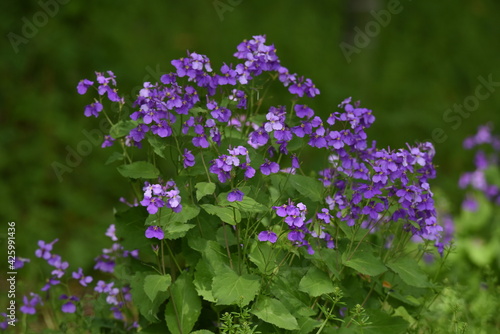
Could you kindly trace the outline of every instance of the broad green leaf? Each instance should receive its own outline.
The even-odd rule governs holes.
[[[299,329],[296,334],[307,334],[311,332],[314,328],[317,328],[321,326],[322,323],[323,322],[309,317],[299,317],[301,318],[297,318]]]
[[[280,270],[276,280],[274,280],[271,290],[274,296],[278,298],[288,310],[291,310],[292,314],[297,317],[309,317],[314,315],[317,313],[309,307],[310,297],[305,293],[299,290],[299,285],[302,278],[306,274],[307,268],[295,267],[285,267]]]
[[[240,201],[230,202],[229,205],[238,209],[242,212],[252,213],[256,213],[263,212],[267,211],[267,207],[259,203],[252,198],[246,195],[245,195],[242,201]]]
[[[315,257],[319,257],[321,261],[325,264],[330,272],[334,274],[337,279],[339,279],[339,274],[340,276],[339,270],[342,265],[341,252],[336,249],[323,248],[317,252],[319,254]]]
[[[124,157],[123,153],[115,152],[113,152],[110,156],[105,163],[105,165],[108,165],[116,161],[121,161],[125,158]]]
[[[176,239],[184,237],[188,231],[196,226],[197,225],[177,222],[173,222],[173,223],[167,225],[164,230],[165,234],[165,239],[173,240]]]
[[[199,330],[197,331],[189,333],[191,334],[215,334],[211,331],[207,330]]]
[[[191,280],[188,273],[184,272],[179,276],[171,286],[170,289],[171,296],[165,310],[165,318],[167,326],[171,333],[176,334],[181,334],[190,333],[194,326],[201,312],[201,301]]]
[[[139,312],[150,322],[156,322],[160,320],[157,314],[159,310],[160,306],[168,297],[168,293],[160,291],[157,293],[156,297],[153,301],[149,298],[144,289],[145,281],[146,277],[154,273],[137,272],[133,277],[130,283],[132,297],[135,305],[137,305]]]
[[[167,149],[166,139],[155,135],[151,135],[146,137],[153,150],[157,155],[165,159],[168,157],[165,153],[166,147]]]
[[[239,210],[235,208],[227,207],[222,207],[209,204],[202,204],[201,206],[207,213],[218,216],[222,221],[231,225],[235,225],[241,221],[241,214]]]
[[[269,297],[261,296],[258,300],[254,305],[251,312],[260,319],[264,321],[272,324],[278,327],[288,330],[298,330],[299,326],[297,320],[283,304],[279,300]]]
[[[412,258],[408,257],[404,257],[396,260],[397,261],[391,261],[387,263],[387,267],[388,267],[394,272],[407,284],[411,286],[419,287],[423,288],[432,286],[431,285],[425,273],[421,269],[418,263]]]
[[[190,112],[195,113],[207,113],[208,111],[207,109],[197,106],[192,108],[191,107]]]
[[[233,227],[228,225],[223,225],[217,230],[216,237],[217,242],[222,245],[232,246],[238,244],[238,241],[234,233]]]
[[[320,182],[314,178],[296,174],[298,175],[291,175],[288,182],[301,194],[307,198],[315,202],[318,202],[324,199],[322,195],[323,194],[324,188]]]
[[[167,229],[169,224],[176,223],[185,223],[196,217],[200,213],[200,209],[201,208],[187,204],[183,206],[182,211],[177,213],[168,208],[162,208],[155,214],[148,217],[146,221],[147,225],[154,225],[161,226],[165,229]]]
[[[249,255],[249,259],[259,268],[260,272],[266,275],[270,274],[275,270],[276,266],[276,253],[268,243],[260,242],[255,242],[251,247]]]
[[[125,249],[130,250],[139,249],[140,252],[146,254],[151,251],[151,242],[148,238],[143,237],[146,229],[145,224],[148,214],[144,207],[133,207],[123,211],[117,212],[115,215],[116,225],[116,236],[121,239],[121,244]]]
[[[213,194],[216,188],[216,187],[215,183],[204,182],[200,182],[195,185],[196,191],[196,197],[198,201],[202,198],[207,195]]]
[[[204,299],[210,302],[215,303],[216,301],[212,293],[212,282],[213,276],[211,272],[209,264],[203,259],[198,262],[195,269],[194,280],[193,282],[198,293]]]
[[[382,311],[374,309],[370,309],[366,311],[369,318],[370,325],[363,327],[363,333],[368,334],[378,334],[382,333],[387,334],[397,334],[406,333],[409,324],[405,320],[400,317],[396,316],[391,316]]]
[[[110,136],[115,139],[117,139],[125,136],[129,134],[130,131],[139,125],[139,121],[129,120],[122,120],[112,126],[110,130]]]
[[[138,161],[127,165],[122,165],[117,168],[119,172],[122,176],[137,179],[137,178],[152,179],[159,177],[159,170],[155,166],[150,163],[143,161]]]
[[[157,296],[159,292],[166,292],[171,283],[171,278],[169,274],[163,275],[159,275],[155,274],[153,275],[149,275],[145,277],[144,284],[144,291],[151,301],[154,301]]]
[[[343,264],[356,270],[362,274],[372,276],[377,276],[388,270],[384,265],[381,260],[370,253],[365,251],[357,250],[350,259],[347,259],[347,251],[342,256],[342,260]]]
[[[334,287],[332,281],[327,274],[317,268],[313,266],[308,271],[305,276],[301,280],[299,286],[299,290],[308,293],[312,297],[317,297],[326,294],[332,293],[334,291]]]
[[[260,288],[260,277],[258,276],[249,274],[239,275],[227,267],[223,272],[218,273],[213,279],[213,295],[216,299],[218,305],[237,305],[241,307],[248,305],[255,297]]]

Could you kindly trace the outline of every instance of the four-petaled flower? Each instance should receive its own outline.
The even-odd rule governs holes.
[[[145,236],[148,238],[155,238],[161,240],[164,238],[164,234],[163,229],[159,226],[150,226],[146,229]]]

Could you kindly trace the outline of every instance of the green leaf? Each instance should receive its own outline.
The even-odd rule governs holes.
[[[159,321],[159,317],[157,316],[160,306],[168,297],[168,293],[166,292],[159,291],[153,301],[149,298],[144,289],[145,285],[145,278],[152,274],[145,272],[137,272],[132,279],[130,283],[132,297],[135,305],[137,305],[139,312],[150,322],[155,322]]]
[[[308,293],[312,297],[317,297],[322,295],[331,293],[334,291],[334,287],[332,281],[327,274],[320,270],[316,267],[311,267],[306,274],[301,280],[299,284],[299,290]]]
[[[288,310],[291,310],[292,314],[297,317],[308,317],[313,316],[317,313],[310,307],[310,297],[305,293],[299,290],[300,281],[306,273],[307,269],[299,267],[285,267],[280,270],[276,280],[274,281],[270,290],[272,291],[274,296],[279,299]]]
[[[129,120],[122,120],[112,126],[110,130],[110,135],[112,138],[117,139],[125,136],[129,134],[130,131],[139,125],[139,121]]]
[[[297,319],[299,327],[297,334],[306,334],[310,333],[313,329],[321,326],[322,322],[318,320],[310,318],[311,317],[301,317]]]
[[[164,152],[166,150],[167,146],[165,138],[162,138],[155,135],[151,135],[146,137],[153,150],[157,155],[165,159],[167,158],[167,154],[166,156]]]
[[[144,284],[144,291],[151,301],[154,301],[157,296],[159,292],[166,292],[171,283],[171,278],[169,274],[163,275],[159,275],[155,274],[153,275],[149,275],[145,277]]]
[[[171,286],[170,289],[171,296],[165,310],[165,318],[167,326],[171,333],[176,334],[183,334],[190,333],[194,326],[201,312],[201,301],[191,280],[188,273],[183,272]]]
[[[126,210],[117,212],[115,215],[116,225],[116,236],[121,239],[121,245],[128,250],[139,249],[140,252],[146,254],[151,251],[151,242],[148,238],[143,237],[146,229],[145,224],[148,214],[145,207],[133,207]]]
[[[296,319],[289,311],[279,300],[269,297],[261,296],[258,300],[254,305],[251,312],[260,319],[264,321],[272,324],[278,327],[288,330],[298,330],[299,328],[298,323]]]
[[[258,276],[249,274],[239,275],[227,267],[223,272],[218,273],[213,279],[212,291],[218,305],[237,305],[241,307],[248,305],[255,297],[260,288],[260,277]]]
[[[387,271],[387,269],[379,258],[376,257],[369,252],[359,250],[353,254],[353,256],[349,259],[347,259],[347,251],[342,256],[342,260],[343,264],[356,270],[360,273],[366,275],[373,276],[377,276]]]
[[[207,330],[202,329],[204,330],[200,330],[193,332],[190,333],[192,334],[215,334],[211,331]]]
[[[261,273],[268,275],[274,271],[276,267],[276,253],[268,243],[260,242],[255,242],[251,247],[249,255],[249,259],[257,266]]]
[[[113,152],[110,156],[105,163],[105,165],[108,165],[116,161],[121,161],[125,158],[124,157],[123,153],[117,152]]]
[[[213,194],[216,188],[216,187],[215,183],[204,182],[200,182],[195,185],[196,191],[196,197],[198,201],[205,196],[211,194]]]
[[[200,206],[209,214],[218,216],[222,221],[231,225],[235,225],[241,221],[241,214],[239,210],[235,208],[226,207],[222,207],[209,204],[204,204]]]
[[[366,311],[369,318],[370,325],[363,327],[363,333],[368,334],[378,334],[382,333],[387,334],[397,334],[406,333],[409,324],[404,320],[400,317],[396,316],[391,316],[384,312],[379,310],[374,309],[370,309]]]
[[[198,262],[195,269],[194,280],[193,282],[198,293],[204,299],[214,304],[216,301],[212,293],[212,284],[213,276],[211,272],[209,264],[203,259]]]
[[[194,228],[197,225],[193,224],[189,224],[177,222],[174,222],[174,223],[167,225],[165,229],[164,230],[165,235],[165,239],[172,240],[173,240],[184,237],[190,229]]]
[[[324,188],[321,183],[316,179],[311,177],[300,175],[290,175],[289,180],[290,185],[294,188],[301,194],[307,198],[315,202],[319,202],[319,201],[323,200],[323,194]]]
[[[122,165],[117,168],[119,172],[122,176],[136,179],[138,178],[151,179],[159,177],[159,170],[155,166],[150,163],[143,161],[139,161],[126,165]]]
[[[204,108],[197,106],[198,107],[194,107],[190,109],[190,112],[195,113],[208,113],[208,110]]]
[[[177,213],[167,208],[161,208],[156,215],[150,215],[146,221],[147,225],[157,225],[167,228],[169,224],[178,222],[179,223],[185,223],[198,216],[201,208],[187,204],[183,206],[181,211]]]
[[[412,258],[408,257],[403,257],[405,258],[400,258],[395,261],[391,261],[387,263],[387,267],[388,267],[394,272],[407,284],[411,286],[419,287],[423,288],[432,286],[431,285],[425,273],[421,269],[418,263]]]
[[[259,203],[252,198],[246,195],[245,195],[242,201],[229,202],[229,205],[238,209],[242,212],[253,213],[258,213],[267,211],[267,207]]]

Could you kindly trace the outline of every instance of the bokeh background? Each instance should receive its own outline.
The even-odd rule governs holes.
[[[5,250],[6,221],[17,222],[17,255],[32,258],[38,240],[61,239],[56,249],[74,266],[89,267],[101,248],[109,246],[103,232],[113,220],[113,208],[121,205],[118,200],[120,196],[131,197],[130,188],[114,167],[104,165],[112,150],[94,145],[71,170],[58,177],[54,171],[54,163],[66,164],[67,152],[77,149],[87,138],[84,132],[100,131],[99,120],[84,118],[83,109],[91,97],[78,95],[75,88],[81,78],[94,78],[94,71],[112,70],[116,74],[120,92],[132,97],[144,81],[155,81],[164,73],[173,70],[169,60],[183,57],[188,50],[208,55],[214,68],[231,61],[237,44],[253,35],[265,34],[269,43],[274,43],[284,66],[313,80],[322,93],[309,103],[320,115],[328,115],[345,98],[351,96],[373,111],[377,119],[369,134],[380,146],[398,148],[410,143],[432,139],[434,129],[442,129],[439,142],[435,142],[438,177],[432,185],[448,194],[454,208],[459,207],[461,196],[457,183],[460,173],[473,168],[471,153],[463,150],[461,144],[465,137],[474,133],[479,125],[490,121],[500,127],[500,84],[475,106],[467,118],[451,111],[452,121],[443,118],[447,110],[466,101],[473,102],[481,77],[500,83],[500,2],[493,0],[392,1],[374,0],[328,1],[324,0],[310,1],[191,0],[183,1],[95,1],[59,0],[23,1],[5,0],[0,3],[1,50],[0,75],[0,170],[2,181],[0,188],[0,236]],[[378,24],[371,11],[386,11],[393,7],[398,10],[385,25]],[[357,49],[347,57],[341,45]],[[364,40],[358,32],[372,29]]]

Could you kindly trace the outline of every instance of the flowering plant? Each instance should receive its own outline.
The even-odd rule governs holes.
[[[97,90],[97,98],[84,109],[85,116],[106,117],[112,125],[101,146],[120,149],[112,154],[108,163],[119,163],[118,172],[131,181],[137,200],[126,209],[116,213],[116,235],[125,249],[137,249],[140,255],[129,259],[132,264],[115,273],[118,279],[131,287],[130,293],[139,316],[138,326],[145,332],[198,333],[285,333],[328,333],[334,330],[394,333],[404,332],[437,289],[417,264],[425,252],[444,251],[429,181],[436,176],[433,162],[434,148],[429,142],[395,150],[377,148],[376,143],[368,141],[366,130],[376,121],[371,111],[348,97],[324,118],[306,103],[320,93],[312,80],[291,72],[281,64],[273,45],[268,45],[264,36],[255,36],[238,44],[235,64],[223,64],[219,72],[214,71],[208,57],[194,52],[171,62],[176,71],[163,75],[158,83],[145,82],[129,112],[124,98],[119,95],[114,74],[96,72],[96,81],[82,80],[77,87],[79,94],[87,94],[90,88]],[[272,90],[286,89],[291,96],[284,104],[275,104],[270,96]],[[106,98],[119,107],[112,113],[104,106]],[[408,246],[415,238],[423,242]]]

